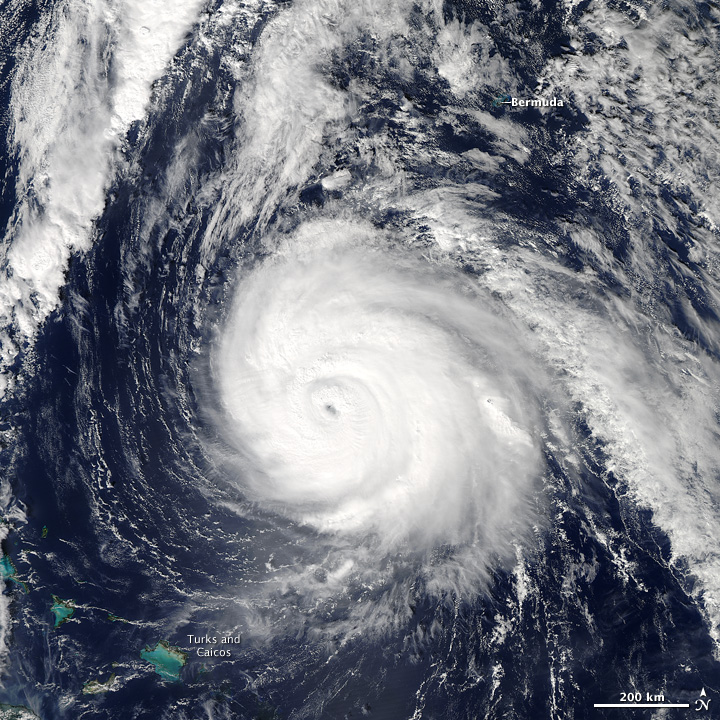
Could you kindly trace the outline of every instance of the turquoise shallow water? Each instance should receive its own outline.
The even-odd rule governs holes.
[[[716,707],[719,670],[710,631],[719,634],[720,545],[708,528],[720,526],[720,319],[720,207],[717,92],[720,16],[701,2],[540,2],[292,0],[254,3],[212,0],[202,6],[176,58],[158,75],[152,101],[129,134],[113,117],[135,93],[128,37],[163,42],[143,4],[135,0],[48,3],[10,0],[0,8],[1,55],[18,55],[0,88],[0,208],[11,253],[0,266],[0,386],[12,341],[28,352],[0,414],[0,574],[6,575],[0,605],[0,701],[42,720],[297,718],[596,719],[594,704],[615,701],[630,690],[694,704],[704,686]],[[221,645],[186,642],[188,636],[243,636],[230,655],[203,655]],[[536,471],[519,507],[514,484],[533,446]],[[534,97],[563,99],[564,107],[507,106]]]
[[[56,596],[52,596],[54,601],[51,610],[55,617],[54,629],[58,627],[74,615],[75,609],[71,604],[71,601],[62,600]]]
[[[3,579],[7,579],[12,578],[15,574],[15,570],[9,557],[3,556],[0,560],[0,576]]]
[[[160,641],[153,649],[146,647],[140,654],[142,658],[153,664],[157,673],[165,679],[175,681],[180,680],[180,672],[186,661],[186,654]]]

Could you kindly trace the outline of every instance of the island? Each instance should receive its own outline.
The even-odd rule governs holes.
[[[107,619],[112,622],[120,622],[130,624],[130,621],[126,619],[116,615],[112,613],[108,613]]]
[[[104,682],[100,682],[99,680],[92,680],[85,683],[82,690],[82,694],[98,694],[110,691],[116,683],[116,674],[112,673],[108,680]]]
[[[4,704],[0,704],[0,717],[3,720],[39,720],[37,715],[25,706],[20,706]]]
[[[171,645],[165,641],[159,641],[152,650],[149,645],[141,651],[140,656],[149,662],[154,665],[156,673],[164,679],[172,681],[179,681],[181,668],[186,664],[188,655],[179,649]]]
[[[8,580],[13,582],[22,587],[25,593],[28,593],[28,589],[27,584],[17,578],[17,572],[13,562],[8,555],[3,555],[0,561],[0,578],[3,580]]]
[[[54,628],[57,628],[72,617],[75,611],[75,604],[73,600],[63,600],[53,594],[53,605],[51,606],[51,610],[55,617]]]

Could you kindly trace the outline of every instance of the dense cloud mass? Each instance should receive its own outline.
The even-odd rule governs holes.
[[[718,675],[720,652],[720,212],[717,84],[720,49],[718,9],[709,3],[350,0],[237,1],[11,0],[0,11],[1,108],[0,203],[5,225],[0,268],[0,485],[3,594],[0,598],[0,712],[53,720],[303,718],[596,718],[593,705],[635,688],[691,704]]]
[[[497,555],[521,526],[529,494],[542,472],[538,443],[542,428],[537,396],[544,383],[533,372],[533,357],[495,301],[480,298],[469,281],[409,254],[386,250],[368,238],[372,229],[325,222],[302,229],[315,247],[305,248],[302,237],[288,243],[303,250],[286,250],[238,280],[239,290],[220,337],[215,369],[224,411],[220,418],[227,439],[244,459],[238,469],[238,481],[254,497],[323,532],[363,537],[372,533],[382,548],[422,547],[445,543],[475,543],[484,561]]]

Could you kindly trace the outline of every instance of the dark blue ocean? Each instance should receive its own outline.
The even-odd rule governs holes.
[[[111,107],[130,63],[120,51],[138,10],[133,3],[104,3],[72,25],[75,0],[41,5],[13,3],[3,6],[2,166],[3,265],[8,384],[1,414],[5,576],[0,718],[181,718],[574,719],[720,717],[719,603],[720,329],[718,323],[717,90],[718,8],[714,3],[562,2],[272,2],[251,4],[212,2],[199,8],[149,89],[143,115],[118,129],[96,160],[71,129],[100,124],[86,104],[74,109],[74,91],[43,103],[42,63],[18,80],[39,46],[66,43],[51,71],[71,73],[72,58],[91,56],[78,71],[101,107]],[[86,190],[57,169],[84,155],[103,199],[96,212],[81,203]],[[162,643],[184,656],[177,677],[162,676],[141,653]],[[189,636],[241,636],[228,657],[201,657]],[[34,252],[60,257],[61,281],[22,269]],[[689,704],[686,709],[599,709],[637,691],[645,702]],[[52,138],[31,135],[23,123],[35,112],[51,124],[59,100],[65,103]],[[492,107],[502,96],[561,99],[562,107]],[[305,381],[328,412],[319,419],[292,398]],[[487,417],[463,399],[471,385],[502,409]],[[380,482],[355,490],[355,463]],[[75,612],[60,624],[51,609],[60,599]],[[382,494],[399,475],[403,484],[397,495]],[[667,106],[676,88],[685,100]]]

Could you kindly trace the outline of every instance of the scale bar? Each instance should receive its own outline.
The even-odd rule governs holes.
[[[691,704],[687,703],[631,703],[601,704],[597,703],[593,705],[596,708],[689,708]]]

